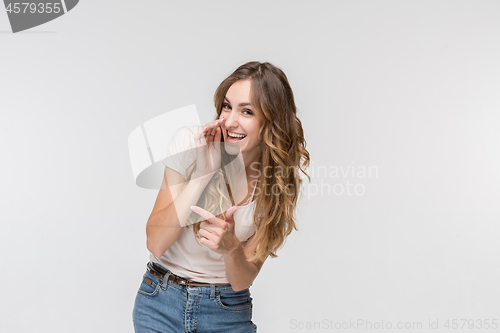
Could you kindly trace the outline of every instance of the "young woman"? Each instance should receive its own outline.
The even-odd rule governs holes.
[[[302,181],[300,177],[309,164],[309,154],[306,149],[301,121],[297,118],[293,93],[286,76],[280,69],[269,63],[250,62],[241,66],[221,83],[215,93],[214,101],[217,114],[216,119],[202,127],[192,126],[179,129],[169,144],[168,150],[170,158],[165,160],[165,177],[146,228],[148,249],[151,257],[136,297],[133,313],[134,328],[137,333],[148,332],[256,332],[256,327],[252,320],[252,300],[249,289],[268,256],[274,257],[288,235],[296,228],[294,214]]]

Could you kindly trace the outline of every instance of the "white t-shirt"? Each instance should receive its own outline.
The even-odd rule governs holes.
[[[167,268],[175,274],[188,279],[199,282],[214,283],[228,283],[225,274],[225,267],[223,256],[211,250],[204,245],[198,244],[195,238],[192,227],[184,227],[179,238],[161,257],[157,257],[150,252],[150,260]],[[166,159],[162,162],[165,166],[178,172],[185,178],[187,173],[186,169],[192,164],[196,157],[194,137],[195,133],[199,130],[200,126],[191,126],[189,127],[183,127],[178,130],[168,145],[167,154],[171,157]],[[255,190],[255,186],[252,195],[246,203],[240,206],[233,215],[235,223],[235,231],[236,237],[244,244],[255,233],[256,229],[253,219],[255,210],[255,205],[256,201],[253,201]],[[178,153],[186,151],[188,153],[180,154]],[[192,223],[188,219],[188,226]]]

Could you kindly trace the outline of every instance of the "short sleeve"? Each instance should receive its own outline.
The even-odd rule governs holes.
[[[188,170],[192,165],[196,158],[196,146],[194,140],[194,135],[198,130],[199,126],[191,126],[189,127],[185,126],[178,129],[174,134],[167,147],[167,157],[162,162],[165,166],[181,174],[186,180]]]

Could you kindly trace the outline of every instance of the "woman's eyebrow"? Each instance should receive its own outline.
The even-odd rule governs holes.
[[[240,107],[247,106],[251,106],[251,103],[246,102],[244,103],[240,103],[239,105]],[[225,97],[224,96],[224,99],[227,103],[231,104],[229,100]]]

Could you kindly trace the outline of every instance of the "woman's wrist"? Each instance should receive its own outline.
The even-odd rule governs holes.
[[[174,201],[175,210],[176,210],[178,214],[178,218],[180,227],[185,227],[197,223],[197,222],[189,219],[192,212],[190,207],[196,204],[211,179],[206,176],[200,177],[193,177],[188,181],[186,183],[181,193]]]
[[[234,259],[240,257],[242,253],[244,255],[242,246],[238,239],[235,237],[236,240],[233,246],[229,248],[223,256],[228,258],[229,259]]]

